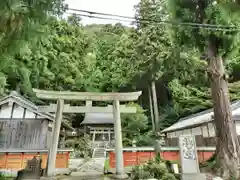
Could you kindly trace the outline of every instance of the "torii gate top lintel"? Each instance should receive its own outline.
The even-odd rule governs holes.
[[[129,101],[136,101],[142,93],[142,91],[135,92],[121,93],[103,92],[105,93],[91,92],[81,92],[61,91],[52,91],[36,89],[33,89],[33,90],[36,94],[37,97],[41,99],[52,100],[62,99],[65,100],[78,100],[85,101],[89,100],[94,101],[111,101],[116,100],[124,102]]]

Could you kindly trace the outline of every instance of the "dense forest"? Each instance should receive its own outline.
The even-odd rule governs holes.
[[[60,90],[103,92],[144,91],[138,103],[147,111],[145,112],[149,117],[149,122],[151,125],[149,106],[149,100],[148,93],[151,82],[155,80],[158,103],[160,114],[161,127],[165,127],[170,125],[181,117],[212,107],[212,101],[210,95],[209,84],[206,72],[206,62],[201,59],[201,53],[199,49],[194,46],[185,45],[174,37],[172,26],[151,22],[142,19],[155,19],[160,21],[167,17],[167,5],[159,1],[153,2],[149,0],[142,0],[140,4],[135,7],[136,13],[136,19],[141,19],[132,23],[136,26],[134,27],[126,27],[119,23],[112,25],[111,24],[101,25],[95,24],[83,26],[80,17],[74,14],[65,19],[54,18],[54,16],[48,17],[35,18],[33,22],[39,22],[27,27],[20,27],[10,32],[7,37],[1,39],[0,84],[0,91],[1,95],[7,93],[11,90],[16,90],[33,101],[37,101],[32,92],[32,88]],[[232,100],[239,99],[240,75],[239,37],[235,34],[233,36],[237,36],[231,46],[230,51],[225,58],[225,63],[229,78],[229,85]],[[25,32],[24,38],[16,40],[11,45],[7,43],[21,30]],[[18,23],[13,22],[11,26],[19,26]],[[11,27],[6,28],[2,30],[2,33]],[[61,6],[60,10],[65,10]]]

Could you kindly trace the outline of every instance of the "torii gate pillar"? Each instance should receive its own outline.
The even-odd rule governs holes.
[[[121,123],[120,110],[120,104],[118,100],[114,100],[113,103],[113,110],[114,122],[114,126],[115,142],[115,146],[116,164],[116,178],[123,179],[127,176],[124,173],[124,169],[123,152],[122,135]]]
[[[60,130],[61,128],[62,117],[62,113],[64,105],[64,100],[60,99],[59,99],[57,103],[57,107],[55,115],[55,122],[53,128],[52,140],[51,147],[49,150],[48,162],[47,175],[50,176],[54,176],[55,174],[56,158],[58,146]]]

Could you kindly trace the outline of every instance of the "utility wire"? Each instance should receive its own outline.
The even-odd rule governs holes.
[[[145,20],[139,19],[132,19],[134,20],[126,19],[120,19],[108,17],[97,16],[93,15],[90,14],[90,15],[78,13],[73,13],[65,12],[68,14],[73,15],[77,15],[81,17],[87,17],[96,19],[109,20],[117,21],[122,22],[135,23],[139,23],[137,22],[142,21],[140,22],[147,25],[158,24],[166,24],[166,23],[159,21],[161,22],[153,22]],[[231,32],[240,31],[240,29],[221,28],[213,27],[202,26],[197,26],[189,25],[191,26],[186,26],[184,27],[195,29],[205,29],[209,30],[220,31]],[[178,23],[172,24],[174,23],[169,24],[168,22],[168,26],[169,25],[176,27],[182,26],[182,24],[176,24]]]
[[[114,17],[122,18],[126,19],[135,20],[142,20],[154,22],[168,24],[173,25],[177,25],[194,26],[206,27],[223,28],[227,28],[225,29],[232,28],[238,28],[237,26],[217,25],[213,24],[199,23],[179,22],[170,21],[166,21],[154,19],[151,19],[139,18],[127,16],[113,14],[105,13],[98,12],[86,10],[77,9],[73,8],[69,8],[69,10],[79,12],[87,13],[91,15],[100,15]]]
[[[67,14],[73,15],[73,14],[77,15],[81,17],[87,17],[96,19],[109,20],[124,22],[133,23],[131,24],[136,23],[140,21],[132,20],[119,19],[115,18],[105,17],[90,15],[83,14],[77,13],[68,13],[67,11]],[[149,25],[153,24],[152,22],[144,21],[140,22],[147,25]],[[195,28],[199,29],[199,27],[190,26],[190,28]],[[157,24],[164,24],[160,22],[160,23]],[[176,26],[178,25],[174,25],[172,26]],[[216,29],[215,27],[214,30]],[[207,29],[206,27],[205,29]],[[211,27],[210,29],[212,29]]]
[[[130,20],[118,19],[117,18],[103,17],[99,16],[89,15],[77,13],[73,13],[65,12],[70,15],[74,15],[74,14],[79,16],[93,18],[97,19],[110,20],[119,21],[123,22],[127,22],[131,23],[134,21]]]

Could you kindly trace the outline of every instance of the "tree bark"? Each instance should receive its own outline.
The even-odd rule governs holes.
[[[225,179],[229,179],[233,177],[237,179],[239,178],[239,172],[238,168],[239,160],[239,144],[237,136],[235,124],[232,120],[232,115],[231,111],[230,102],[227,83],[223,61],[222,57],[218,55],[217,48],[215,44],[209,43],[208,52],[208,58],[209,56],[208,65],[208,74],[211,85],[211,91],[214,107],[214,118],[216,129],[217,142],[216,153],[216,167],[219,175]]]
[[[159,126],[159,116],[158,105],[156,93],[155,81],[152,81],[151,86],[152,90],[153,102],[154,112],[155,124],[155,128],[156,132],[160,131]]]
[[[149,86],[148,90],[149,94],[149,99],[150,111],[151,115],[152,127],[153,132],[155,132],[156,128],[155,130],[155,122],[153,112],[152,96],[151,93],[151,89]]]

